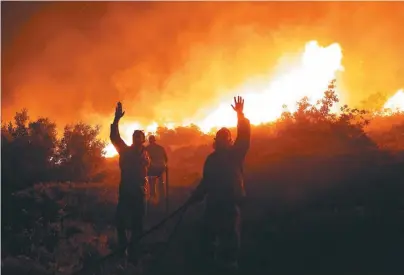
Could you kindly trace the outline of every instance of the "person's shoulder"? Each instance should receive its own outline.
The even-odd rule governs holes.
[[[146,146],[145,147],[146,150],[150,150],[153,149],[154,146],[151,144],[150,144]]]
[[[214,159],[216,156],[217,155],[215,151],[214,151],[210,153],[209,153],[207,157],[206,156],[206,161],[208,161]]]
[[[165,149],[162,145],[158,144],[155,145],[160,149],[165,150]]]

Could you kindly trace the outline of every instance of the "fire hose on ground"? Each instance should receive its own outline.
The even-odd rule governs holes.
[[[180,213],[180,217],[175,225],[173,230],[169,236],[168,239],[166,248],[168,248],[168,245],[177,231],[178,227],[181,222],[184,215],[186,211],[190,205],[190,199],[181,206],[167,217],[137,237],[137,241],[140,241],[141,239],[155,231],[164,225],[168,221],[178,214]],[[113,251],[107,255],[98,259],[91,263],[83,267],[79,270],[73,273],[73,275],[79,275],[89,271],[93,268],[97,266],[101,266],[105,261],[122,252],[126,250],[126,249],[129,244],[125,246],[120,248]]]

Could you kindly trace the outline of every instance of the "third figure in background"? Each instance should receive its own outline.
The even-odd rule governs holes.
[[[165,195],[165,184],[163,179],[163,175],[166,170],[167,166],[168,158],[165,150],[163,146],[157,144],[155,135],[150,135],[148,139],[149,140],[149,144],[146,149],[151,159],[151,165],[148,172],[150,187],[151,195],[151,199],[154,203],[158,203],[160,198]]]

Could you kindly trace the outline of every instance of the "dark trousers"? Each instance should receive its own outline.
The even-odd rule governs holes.
[[[166,192],[164,184],[163,175],[165,170],[165,166],[151,166],[148,172],[149,181],[150,187],[150,197],[156,202],[158,202],[161,197],[165,196],[165,192]]]
[[[224,262],[237,262],[240,246],[241,220],[239,207],[233,204],[228,205],[217,205],[211,207],[207,206],[204,217],[204,229],[202,235],[202,252],[207,261],[211,261],[216,260]]]
[[[131,256],[137,257],[139,253],[139,238],[143,231],[143,221],[145,214],[145,205],[146,197],[144,192],[131,192],[120,187],[119,201],[118,202],[116,214],[116,221],[118,244],[121,248],[126,247],[128,248],[128,254]],[[127,233],[131,236],[128,238]]]

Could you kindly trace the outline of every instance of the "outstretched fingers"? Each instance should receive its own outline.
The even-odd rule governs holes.
[[[233,110],[237,111],[241,106],[241,109],[244,104],[244,99],[240,96],[236,96],[238,97],[234,97],[234,106],[233,104],[231,105],[233,109]]]
[[[125,112],[123,112],[122,103],[120,102],[118,102],[115,110],[115,116],[120,118],[124,116]]]

